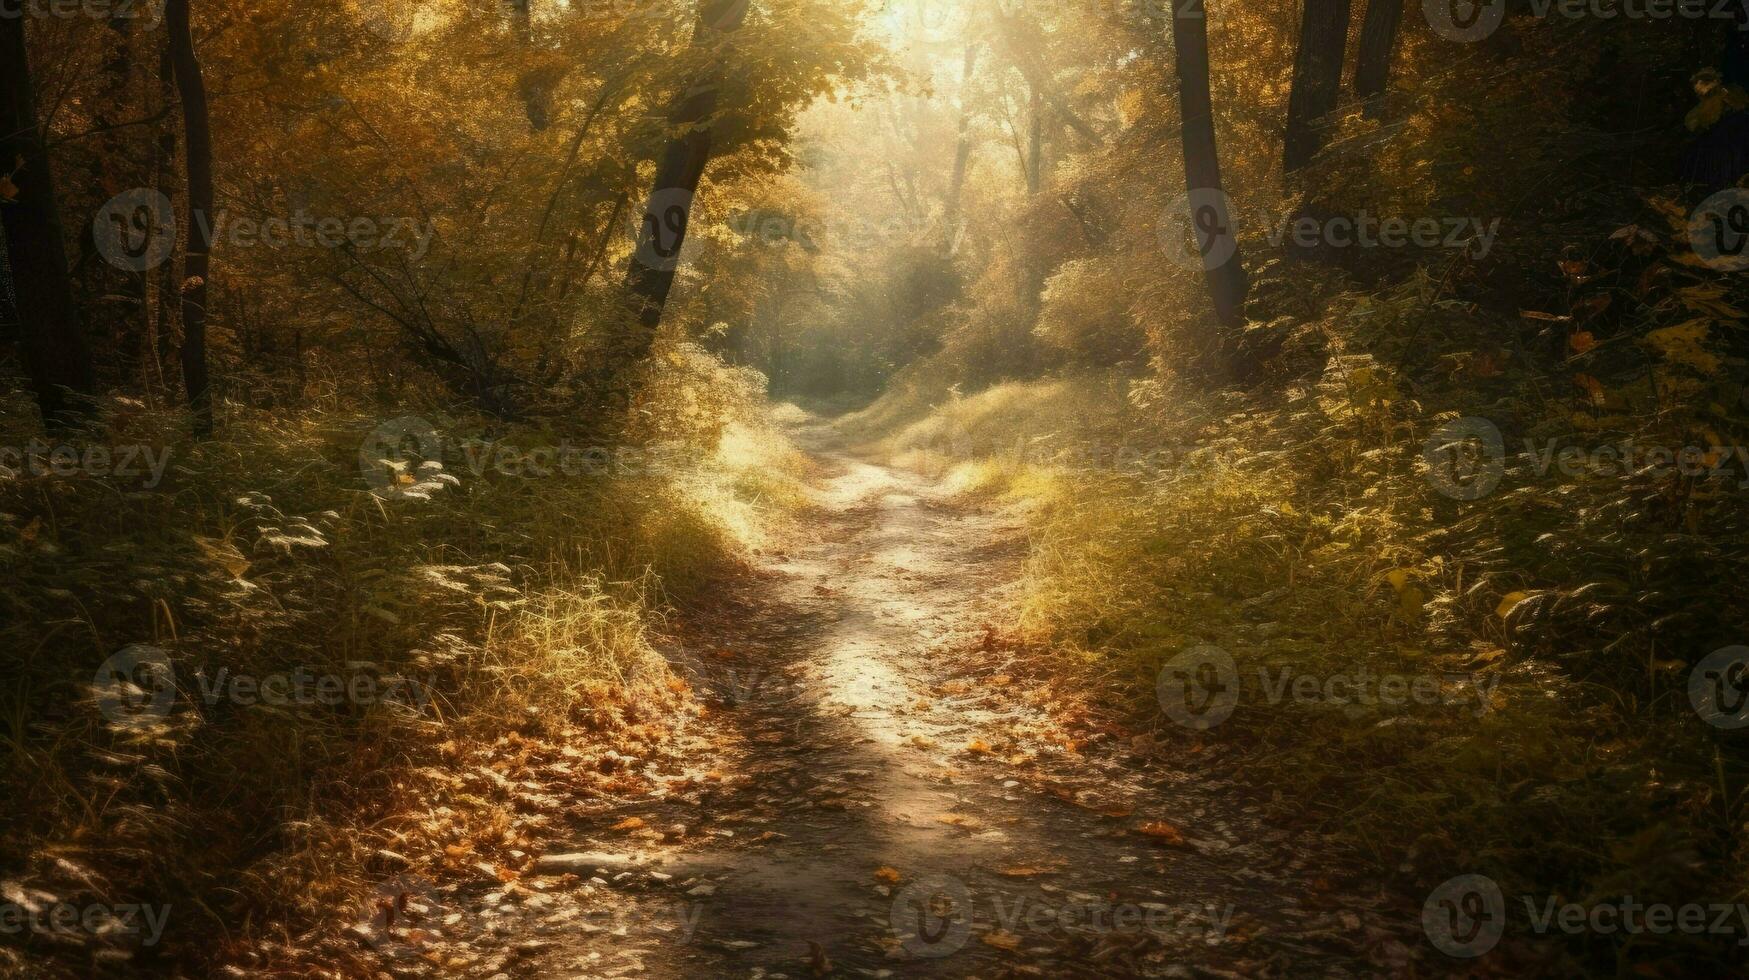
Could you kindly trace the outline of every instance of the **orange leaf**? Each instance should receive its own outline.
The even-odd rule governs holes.
[[[1048,869],[1027,865],[1018,865],[997,869],[998,874],[1007,877],[1029,877],[1049,873]]]
[[[996,929],[981,936],[981,940],[987,945],[997,948],[1011,951],[1017,949],[1022,941],[1020,936],[1000,929]]]
[[[1143,824],[1137,828],[1139,832],[1164,844],[1180,845],[1185,843],[1182,833],[1174,826],[1164,821],[1151,821]]]

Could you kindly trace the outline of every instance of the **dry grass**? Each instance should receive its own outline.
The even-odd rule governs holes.
[[[1741,899],[1737,843],[1745,769],[1718,750],[1717,734],[1686,709],[1685,673],[1646,670],[1628,654],[1608,676],[1574,670],[1547,652],[1549,624],[1530,629],[1497,613],[1501,599],[1528,579],[1557,590],[1549,568],[1497,572],[1500,542],[1589,532],[1569,494],[1566,513],[1527,508],[1510,492],[1483,506],[1482,523],[1455,524],[1425,480],[1419,457],[1424,432],[1395,421],[1392,408],[1364,395],[1305,389],[1272,404],[1208,404],[1139,387],[1139,400],[1167,406],[1128,414],[1111,403],[1109,385],[1007,384],[973,396],[945,398],[930,417],[906,423],[880,444],[897,458],[950,476],[964,491],[991,494],[1025,508],[1033,528],[1027,595],[1016,621],[1023,633],[1058,650],[1064,670],[1153,720],[1158,734],[1212,763],[1243,769],[1266,791],[1277,790],[1281,817],[1343,834],[1378,873],[1412,896],[1457,873],[1486,872],[1510,894],[1594,899],[1621,894],[1675,904]],[[1204,736],[1165,719],[1155,689],[1163,663],[1198,644],[1214,644],[1234,656],[1245,691],[1231,720]],[[1369,673],[1440,678],[1441,700],[1433,704],[1272,703],[1258,670],[1321,678]],[[1726,942],[1656,944],[1643,937],[1628,959],[1667,967],[1715,965],[1733,955]],[[1113,454],[1071,462],[1028,446],[1104,446],[1120,417],[1125,445],[1158,447],[1145,465]],[[1573,946],[1563,968],[1612,963],[1616,950]],[[1584,486],[1596,506],[1646,488]],[[1657,547],[1657,539],[1619,529],[1615,549]],[[852,425],[884,416],[879,405]],[[1569,644],[1590,640],[1572,629]]]
[[[454,779],[462,747],[513,738],[607,742],[612,731],[658,723],[686,705],[656,648],[667,614],[728,568],[799,498],[800,457],[745,403],[734,426],[682,433],[660,467],[533,476],[518,466],[469,468],[465,451],[445,453],[453,483],[408,479],[413,494],[373,495],[360,473],[359,446],[381,419],[341,411],[234,414],[217,439],[197,446],[173,434],[179,419],[118,403],[103,429],[81,443],[154,446],[171,454],[163,484],[81,473],[0,478],[0,558],[9,584],[0,636],[16,652],[4,669],[4,819],[9,831],[0,876],[39,902],[168,904],[170,923],[161,944],[87,942],[53,950],[38,937],[0,955],[0,973],[81,975],[97,955],[131,954],[134,964],[210,963],[348,916],[382,873],[371,856],[385,847],[435,870],[457,853],[488,855],[526,842],[528,827],[483,791]],[[163,649],[176,677],[170,714],[153,724],[117,725],[99,710],[93,679],[101,663],[130,643]],[[393,686],[403,696],[273,704],[204,696],[218,680],[302,672]],[[563,431],[430,413],[445,434],[490,433],[509,459],[566,441]],[[8,446],[30,442],[33,414],[15,399],[0,416]]]

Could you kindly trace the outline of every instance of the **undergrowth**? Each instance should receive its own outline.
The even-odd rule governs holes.
[[[993,495],[1025,509],[1031,533],[1027,596],[1014,624],[1023,636],[1052,650],[1065,671],[1131,708],[1173,753],[1242,771],[1275,800],[1280,818],[1345,837],[1370,876],[1415,899],[1456,874],[1486,874],[1502,886],[1515,933],[1527,934],[1526,902],[1741,902],[1746,884],[1741,843],[1749,762],[1732,732],[1707,725],[1689,703],[1690,671],[1712,651],[1749,638],[1749,607],[1740,571],[1749,551],[1741,494],[1749,472],[1732,454],[1745,420],[1735,383],[1698,368],[1743,352],[1716,340],[1694,350],[1661,348],[1657,330],[1695,316],[1733,317],[1741,286],[1698,272],[1657,207],[1624,247],[1600,249],[1577,273],[1588,287],[1569,293],[1588,340],[1551,374],[1530,353],[1578,328],[1568,311],[1513,318],[1447,299],[1439,282],[1419,274],[1372,290],[1332,287],[1315,266],[1272,266],[1262,293],[1321,298],[1317,316],[1289,318],[1280,363],[1311,367],[1246,395],[1129,376],[1012,382],[966,396],[904,386],[843,426],[904,463],[944,474],[965,492]],[[1505,964],[1548,971],[1597,968],[1661,977],[1740,964],[1734,936],[1604,935],[1512,945]],[[1173,700],[1178,666],[1203,662],[1210,646],[1233,658],[1238,687],[1231,717],[1207,729]],[[1447,456],[1441,428],[1457,418],[1485,419],[1502,433],[1499,486],[1466,500],[1486,470]],[[1657,367],[1606,353],[1636,345],[1665,354]],[[1688,474],[1651,454],[1700,446]],[[1551,464],[1567,446],[1587,450],[1568,465]]]
[[[495,774],[461,765],[477,746],[514,761],[517,744],[572,745],[580,792],[627,791],[636,779],[588,761],[629,739],[649,741],[689,704],[658,650],[668,616],[733,566],[773,520],[799,504],[802,459],[766,421],[754,390],[700,368],[706,391],[654,391],[639,415],[646,429],[610,452],[587,450],[591,437],[554,422],[508,423],[416,405],[368,415],[338,404],[289,413],[234,411],[215,439],[194,443],[176,434],[186,419],[119,399],[107,404],[101,429],[80,438],[78,448],[143,446],[168,462],[160,474],[17,464],[0,479],[0,559],[9,582],[0,629],[6,643],[2,814],[13,857],[1,871],[11,901],[28,910],[63,903],[149,903],[169,910],[161,941],[94,939],[64,947],[39,931],[0,954],[0,970],[85,975],[97,964],[211,964],[240,957],[271,966],[276,942],[357,919],[359,905],[391,874],[441,875],[446,868],[484,860],[512,875],[530,835],[555,816],[492,785]],[[15,396],[0,413],[7,446],[32,446],[35,414]],[[384,461],[382,447],[407,431],[438,433],[441,449]]]

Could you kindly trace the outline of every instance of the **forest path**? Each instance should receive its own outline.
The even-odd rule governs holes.
[[[538,868],[538,916],[517,926],[521,952],[501,964],[505,975],[554,977],[1059,976],[1377,975],[1408,952],[1372,923],[1379,900],[1320,894],[1338,874],[1317,838],[1266,825],[1230,783],[1176,767],[1151,743],[1074,710],[999,634],[1017,595],[1026,547],[1019,519],[995,506],[957,498],[934,479],[851,455],[818,426],[797,433],[822,466],[814,511],[790,547],[764,556],[747,584],[724,595],[679,665],[711,706],[698,741],[717,788],[627,803],[579,822],[576,840],[554,842]]]

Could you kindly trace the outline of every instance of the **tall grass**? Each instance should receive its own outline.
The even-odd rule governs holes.
[[[1749,635],[1744,605],[1705,608],[1734,621],[1719,632],[1697,620],[1650,623],[1636,611],[1666,603],[1697,613],[1711,586],[1728,592],[1749,544],[1735,523],[1732,496],[1647,473],[1551,482],[1511,459],[1501,493],[1461,508],[1433,491],[1422,455],[1426,436],[1473,392],[1422,387],[1425,406],[1387,395],[1387,369],[1356,375],[1361,359],[1337,357],[1324,381],[1253,396],[1209,395],[1158,381],[1008,383],[974,395],[941,394],[926,415],[882,430],[882,421],[906,414],[880,404],[849,424],[901,460],[946,474],[962,488],[1022,507],[1032,530],[1025,596],[1014,625],[1099,696],[1124,705],[1168,747],[1246,774],[1287,820],[1347,839],[1367,872],[1412,897],[1459,873],[1487,873],[1510,895],[1587,902],[1622,896],[1673,904],[1740,901],[1745,882],[1739,833],[1749,772],[1743,753],[1687,706],[1687,667],[1728,635]],[[1171,721],[1156,694],[1161,668],[1182,652],[1207,643],[1233,656],[1244,689],[1231,719],[1204,734]],[[1730,936],[1694,942],[1643,936],[1628,944],[1576,942],[1553,953],[1567,968],[1699,969],[1735,962]],[[1333,703],[1324,697],[1272,699],[1269,679],[1350,677],[1365,674],[1437,679],[1433,703]],[[1414,291],[1373,298],[1375,316],[1413,315]],[[1618,594],[1585,584],[1619,574],[1634,590]],[[1708,543],[1671,531],[1672,526],[1711,529]],[[1514,898],[1515,929],[1528,927]],[[1490,328],[1473,321],[1468,342]]]
[[[639,466],[574,466],[542,476],[503,462],[587,435],[425,411],[452,440],[442,466],[420,467],[387,492],[373,492],[360,465],[360,447],[384,418],[345,411],[233,412],[216,440],[196,444],[176,435],[184,420],[119,402],[79,445],[146,445],[170,455],[164,478],[24,470],[0,476],[0,562],[7,582],[0,636],[13,653],[0,668],[5,848],[0,850],[0,876],[35,903],[150,903],[171,909],[163,942],[142,948],[138,937],[24,935],[3,953],[22,974],[87,973],[94,964],[210,964],[345,916],[383,871],[372,856],[390,850],[415,868],[442,866],[447,849],[480,854],[515,841],[502,804],[463,790],[450,771],[469,747],[516,737],[539,739],[659,720],[680,708],[683,694],[656,648],[669,614],[737,564],[739,554],[800,495],[791,484],[800,462],[746,400],[728,440],[720,427],[666,433],[665,453],[639,456]],[[169,713],[120,723],[104,713],[99,665],[136,643],[162,651],[175,676]],[[223,684],[298,672],[359,683],[368,696],[268,703]],[[35,435],[32,412],[15,397],[0,413],[5,445],[27,446]],[[503,452],[475,473],[459,437],[485,435]]]

